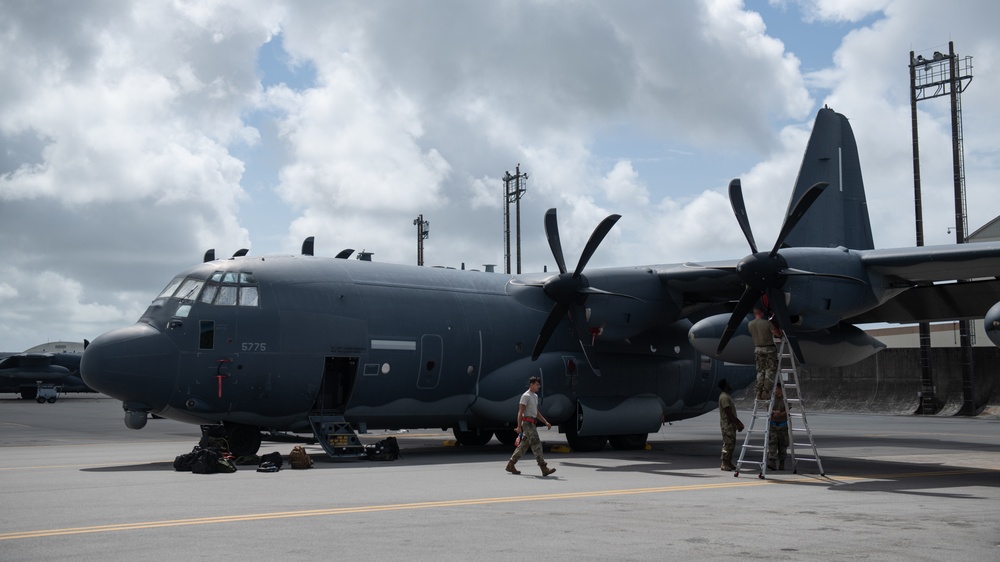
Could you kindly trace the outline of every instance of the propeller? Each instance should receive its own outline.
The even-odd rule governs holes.
[[[772,249],[768,252],[759,252],[751,230],[739,179],[733,179],[729,185],[729,197],[736,218],[749,244],[752,253],[740,261],[736,267],[736,273],[745,285],[745,290],[736,305],[719,342],[717,352],[722,353],[736,330],[758,299],[765,298],[767,306],[774,312],[780,326],[785,333],[793,352],[800,363],[804,362],[799,344],[791,329],[790,318],[782,289],[789,275],[810,275],[843,278],[860,281],[851,277],[833,274],[820,274],[788,267],[787,260],[778,252],[787,237],[827,186],[828,182],[819,182],[811,186],[794,204],[787,215]]]
[[[537,359],[559,324],[573,305],[582,305],[590,294],[616,294],[589,286],[586,278],[581,273],[602,241],[620,218],[618,214],[609,215],[595,228],[582,252],[575,269],[572,273],[567,270],[560,239],[556,211],[553,207],[546,212],[544,218],[544,228],[549,245],[559,270],[559,275],[550,278],[542,284],[543,290],[554,302],[538,336],[532,354],[532,361]]]

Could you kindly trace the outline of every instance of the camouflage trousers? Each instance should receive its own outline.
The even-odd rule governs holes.
[[[536,427],[533,423],[524,422],[522,425],[522,434],[520,443],[509,460],[516,463],[527,451],[530,447],[537,461],[540,465],[545,463],[541,444]]]
[[[733,452],[734,454],[736,443],[736,430],[735,426],[729,425],[731,426],[722,428],[722,437],[723,441],[721,454],[724,459],[728,458],[731,459]]]
[[[786,458],[787,452],[787,448],[789,444],[789,436],[787,423],[783,426],[777,426],[769,422],[768,449],[768,459],[772,461],[777,460],[782,462]]]
[[[777,349],[773,346],[756,346],[755,351],[756,377],[755,391],[757,399],[764,400],[769,399],[774,384],[777,367]]]

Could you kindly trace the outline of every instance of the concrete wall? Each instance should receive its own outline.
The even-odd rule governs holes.
[[[804,369],[800,374],[800,381],[807,411],[856,411],[872,413],[907,414],[916,412],[920,404],[919,393],[921,389],[919,349],[886,349],[863,361],[845,367]],[[934,348],[932,352],[932,370],[935,383],[935,395],[941,415],[955,415],[963,404],[960,348]],[[972,348],[977,410],[985,415],[1000,415],[1000,348]],[[734,397],[740,410],[752,409],[752,396],[744,392]]]

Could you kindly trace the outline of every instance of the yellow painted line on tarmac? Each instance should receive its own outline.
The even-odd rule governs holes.
[[[771,482],[766,480],[756,479],[723,483],[612,490],[490,498],[477,498],[397,504],[379,505],[239,515],[117,524],[8,533],[0,534],[0,541],[93,533],[150,529],[194,525],[199,525],[307,517],[370,513],[420,509],[458,507],[535,501],[558,500],[627,495],[715,489],[764,485]]]
[[[153,529],[184,526],[216,524],[307,517],[345,515],[423,509],[430,509],[538,501],[566,500],[614,496],[741,488],[774,484],[815,484],[827,485],[840,482],[943,476],[998,472],[994,470],[971,469],[967,470],[923,472],[833,478],[814,475],[794,475],[794,481],[753,478],[731,480],[726,482],[657,487],[638,488],[486,498],[475,498],[395,504],[362,506],[197,518],[141,522],[5,533],[0,534],[0,541],[84,534]]]

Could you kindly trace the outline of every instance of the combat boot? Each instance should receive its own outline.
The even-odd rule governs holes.
[[[557,471],[553,468],[547,468],[547,464],[543,463],[539,463],[539,466],[541,470],[542,476],[547,476]]]
[[[516,461],[512,460],[509,460],[505,468],[506,471],[513,474],[517,475],[521,474],[521,472],[515,468]]]
[[[734,471],[735,467],[731,461],[731,455],[726,455],[724,454],[721,458],[721,470],[726,471]]]
[[[767,469],[770,470],[778,470],[778,468],[774,460],[769,459],[767,463]]]
[[[782,470],[781,471],[785,470],[785,460],[784,458],[780,458],[779,461],[778,470]]]

